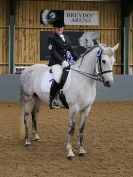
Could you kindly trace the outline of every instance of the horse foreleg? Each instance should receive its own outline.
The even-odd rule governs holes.
[[[35,141],[41,141],[41,140],[38,134],[37,133],[37,120],[39,109],[40,111],[41,102],[40,98],[36,95],[34,97],[35,101],[33,109],[31,113],[32,115],[32,132],[35,137]]]
[[[31,145],[31,143],[29,139],[29,135],[28,124],[29,121],[30,107],[32,97],[25,96],[24,99],[24,118],[25,132],[25,147],[30,147]]]
[[[72,137],[74,133],[75,128],[76,120],[77,111],[73,111],[72,108],[69,108],[69,121],[68,136],[68,140],[67,145],[68,155],[67,156],[68,160],[73,160],[74,158],[74,154],[72,150],[72,146],[71,141],[72,143]]]
[[[80,122],[79,137],[79,143],[78,143],[80,148],[79,155],[81,156],[85,156],[86,152],[84,149],[83,144],[83,134],[85,125],[85,121],[87,117],[90,110],[91,106],[90,106],[85,109],[86,110],[81,111],[80,118]]]

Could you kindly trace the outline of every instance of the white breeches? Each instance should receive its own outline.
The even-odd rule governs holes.
[[[61,65],[57,64],[52,66],[51,67],[53,74],[53,76],[54,80],[58,83],[60,83],[61,78],[63,70],[63,67]]]

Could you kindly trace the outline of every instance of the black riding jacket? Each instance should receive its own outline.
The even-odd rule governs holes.
[[[75,61],[79,58],[78,56],[71,46],[71,42],[69,36],[65,36],[64,34],[65,41],[65,43],[62,39],[58,34],[54,33],[52,33],[48,38],[48,47],[50,51],[51,55],[51,57],[49,61],[49,66],[51,66],[57,64],[62,64],[63,61],[66,60],[65,57],[67,51],[71,51],[70,52],[73,57]]]

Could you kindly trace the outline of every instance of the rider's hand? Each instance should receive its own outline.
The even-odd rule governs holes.
[[[69,66],[69,63],[67,61],[63,61],[62,63],[62,67],[65,68]]]

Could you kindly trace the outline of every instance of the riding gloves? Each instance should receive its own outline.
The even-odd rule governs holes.
[[[62,63],[62,67],[65,68],[69,66],[69,63],[67,61],[63,61]]]

